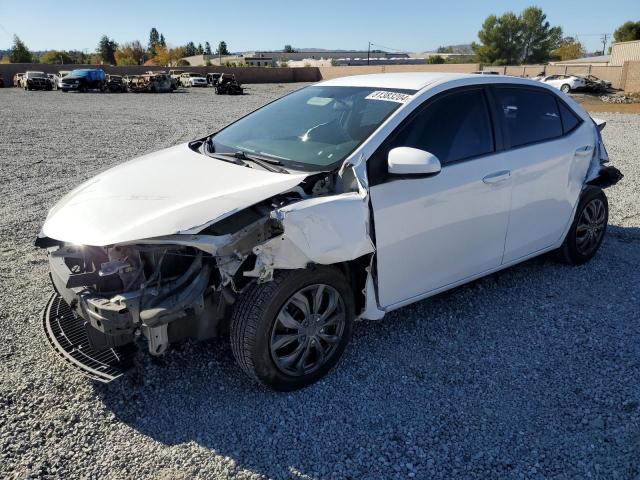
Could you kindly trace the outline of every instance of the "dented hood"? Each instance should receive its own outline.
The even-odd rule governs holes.
[[[64,197],[50,211],[41,233],[52,239],[79,244],[101,246],[179,233],[189,232],[277,194],[284,192],[298,185],[307,175],[301,174],[282,174],[237,165],[203,155],[191,150],[186,143],[143,156],[110,169],[79,186]]]

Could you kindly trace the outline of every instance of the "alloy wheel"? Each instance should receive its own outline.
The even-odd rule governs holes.
[[[585,205],[583,209],[576,227],[576,247],[579,253],[583,255],[589,255],[597,248],[604,232],[606,224],[606,209],[602,200],[597,197]]]
[[[275,319],[270,338],[270,354],[277,368],[287,375],[300,376],[312,373],[321,368],[334,353],[342,340],[346,321],[346,311],[342,297],[335,288],[324,284],[315,284],[300,289],[287,300]]]

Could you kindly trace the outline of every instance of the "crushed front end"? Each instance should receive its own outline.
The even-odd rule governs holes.
[[[49,247],[50,273],[55,292],[45,310],[44,325],[48,339],[58,353],[89,376],[100,381],[110,381],[120,375],[126,368],[137,336],[141,334],[146,337],[150,354],[157,355],[164,353],[169,344],[187,338],[202,340],[215,336],[218,323],[223,318],[228,301],[224,299],[214,257],[194,248],[172,245],[142,245],[103,247],[60,245]]]

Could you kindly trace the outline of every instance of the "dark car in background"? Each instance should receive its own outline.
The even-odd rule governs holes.
[[[62,79],[61,84],[61,88],[64,93],[72,90],[81,92],[85,92],[89,90],[99,90],[103,92],[107,89],[107,81],[105,72],[100,69],[76,69]]]

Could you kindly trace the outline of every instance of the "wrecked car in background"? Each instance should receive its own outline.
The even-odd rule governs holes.
[[[13,76],[12,83],[13,87],[21,87],[22,85],[22,78],[24,77],[25,73],[17,73]]]
[[[106,90],[112,93],[123,93],[127,92],[127,86],[122,76],[118,75],[108,74],[106,76]]]
[[[595,122],[579,105],[550,87],[529,80],[507,77],[429,73],[363,75],[329,80],[297,91],[267,105],[211,135],[150,154],[112,168],[72,190],[51,209],[35,244],[47,249],[54,290],[42,320],[50,344],[68,362],[96,380],[110,381],[122,374],[134,349],[145,340],[149,354],[160,355],[178,340],[228,336],[236,362],[251,377],[276,390],[294,390],[319,380],[337,363],[347,345],[354,319],[379,320],[388,312],[552,250],[565,262],[582,265],[596,254],[607,228],[608,206],[602,188],[615,184],[622,176],[608,161],[599,131],[605,123]]]
[[[220,74],[217,83],[214,83],[215,93],[219,95],[225,94],[230,95],[241,95],[245,92],[241,85],[236,79],[234,74]]]
[[[44,72],[38,71],[27,71],[21,79],[21,84],[24,90],[52,90],[53,86],[51,81],[48,76]]]
[[[148,73],[141,75],[132,75],[127,78],[127,86],[128,90],[137,93],[145,92],[152,93],[166,93],[174,90],[171,79],[168,74],[160,73]]]

